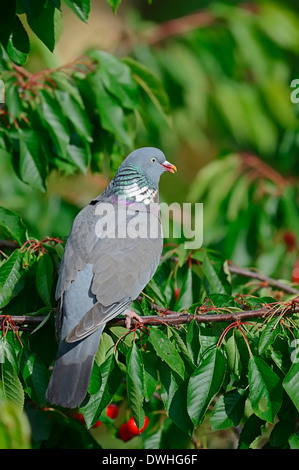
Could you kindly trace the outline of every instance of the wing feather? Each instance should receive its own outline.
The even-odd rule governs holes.
[[[146,210],[139,221],[142,225],[157,224],[159,236],[151,239],[148,233],[143,233],[143,237],[132,238],[127,236],[123,238],[106,237],[104,232],[97,236],[96,229],[97,223],[102,216],[98,215],[100,211],[95,209],[102,202],[100,201],[95,205],[90,205],[84,208],[75,219],[65,247],[65,252],[61,263],[59,278],[56,291],[56,298],[60,299],[78,275],[78,272],[85,269],[86,265],[92,265],[92,273],[91,292],[96,296],[97,302],[89,312],[82,312],[82,317],[68,335],[68,341],[72,342],[86,337],[110,319],[123,312],[131,301],[137,297],[152,277],[158,265],[162,250],[163,240],[160,219]],[[125,209],[115,205],[115,212],[106,216],[105,222],[111,231],[114,226],[116,230],[123,229],[120,225],[134,222],[134,212],[125,218],[119,217],[119,212]]]

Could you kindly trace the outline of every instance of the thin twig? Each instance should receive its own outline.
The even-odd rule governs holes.
[[[266,286],[270,286],[290,294],[299,295],[299,290],[282,282],[264,275],[258,272],[247,269],[234,266],[230,264],[228,268],[231,274],[234,274],[250,278],[259,280]]]

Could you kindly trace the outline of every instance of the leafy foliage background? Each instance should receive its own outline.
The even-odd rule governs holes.
[[[296,289],[288,290],[296,281],[299,224],[298,209],[298,107],[295,90],[290,84],[298,76],[299,16],[293,2],[256,1],[248,3],[219,1],[160,2],[64,0],[20,1],[5,2],[0,27],[1,56],[0,71],[5,90],[5,103],[0,104],[0,224],[1,238],[0,299],[2,333],[0,345],[1,371],[1,399],[0,448],[107,447],[181,448],[208,447],[239,447],[298,448],[298,364],[296,360],[298,332]],[[78,210],[103,190],[125,156],[132,149],[144,145],[159,146],[179,170],[177,175],[161,182],[161,202],[204,202],[204,247],[195,253],[184,250],[183,239],[168,238],[158,272],[134,307],[141,315],[153,316],[153,302],[164,311],[222,315],[268,308],[268,314],[242,324],[231,321],[189,322],[174,326],[161,324],[128,334],[122,326],[110,325],[105,332],[96,359],[88,395],[81,408],[86,424],[79,423],[68,411],[49,408],[43,399],[57,347],[54,337],[55,285],[65,237]],[[125,444],[117,437],[117,428],[131,413],[141,428],[146,413],[151,421],[145,433]],[[251,267],[281,283],[277,286],[228,271],[231,263],[240,268]],[[10,317],[30,315],[30,327],[18,332]],[[121,406],[116,422],[106,417],[105,409],[112,400]],[[104,425],[97,429],[91,427],[100,418]]]

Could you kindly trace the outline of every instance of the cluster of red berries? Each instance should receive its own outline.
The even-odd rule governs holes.
[[[132,415],[128,420],[120,426],[117,434],[119,438],[125,442],[129,441],[134,437],[142,434],[147,427],[149,423],[149,418],[145,415],[144,426],[139,430]],[[116,404],[112,403],[106,407],[106,416],[112,419],[116,419],[119,412],[119,408]],[[83,424],[85,424],[85,420],[82,413],[79,412],[72,415],[72,417],[78,420]],[[91,428],[95,428],[99,427],[103,422],[98,419],[95,424]]]
[[[134,437],[139,435],[142,434],[147,427],[149,423],[149,419],[146,415],[145,418],[143,427],[139,430],[133,417],[134,416],[131,416],[128,421],[124,423],[119,427],[118,432],[118,437],[125,442],[129,441],[130,440]]]
[[[117,405],[113,403],[109,404],[106,409],[106,414],[108,418],[115,419],[118,415],[119,409]],[[78,420],[83,424],[85,424],[85,420],[83,414],[79,412],[74,414],[71,416]],[[97,428],[103,423],[99,420],[97,420],[95,424],[91,427],[93,428]]]

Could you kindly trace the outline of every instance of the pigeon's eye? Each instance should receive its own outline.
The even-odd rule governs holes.
[[[154,156],[152,159],[151,157],[151,162],[154,163],[156,162],[156,158]]]

